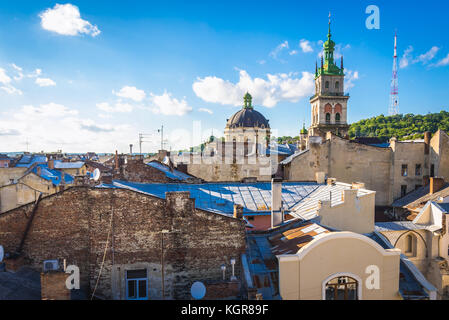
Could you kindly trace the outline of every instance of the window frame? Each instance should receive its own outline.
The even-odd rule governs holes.
[[[148,269],[127,269],[129,270],[125,270],[125,276],[126,296],[126,300],[149,300],[149,288],[148,273]],[[147,276],[144,278],[128,278],[128,272],[131,271],[137,271],[139,270],[145,270]],[[130,298],[129,295],[129,282],[132,281],[136,281],[136,288],[135,286],[136,292],[136,298]],[[139,286],[142,281],[146,282],[145,283],[146,291],[146,296],[144,297],[139,297]]]

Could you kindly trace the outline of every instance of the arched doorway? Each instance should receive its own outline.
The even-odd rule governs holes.
[[[359,300],[361,295],[360,289],[360,284],[361,280],[357,277],[353,275],[339,274],[330,277],[324,281],[323,286],[323,300]]]

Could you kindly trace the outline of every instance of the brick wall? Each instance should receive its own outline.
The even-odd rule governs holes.
[[[188,193],[167,193],[167,201],[128,190],[116,189],[95,189],[84,187],[75,187],[42,199],[38,206],[32,225],[23,249],[24,254],[34,268],[41,270],[43,261],[52,259],[67,260],[68,265],[74,264],[80,268],[81,286],[91,291],[95,286],[109,233],[110,237],[104,266],[96,293],[98,297],[124,299],[123,270],[136,264],[147,263],[149,274],[149,298],[160,298],[161,250],[161,230],[170,230],[169,234],[164,234],[165,290],[167,298],[190,298],[190,285],[196,281],[219,281],[222,276],[220,266],[225,263],[230,269],[230,258],[236,258],[236,266],[240,266],[240,256],[245,250],[245,226],[243,221],[213,213],[195,209],[193,199],[189,199]],[[0,215],[0,242],[8,252],[16,251],[32,209],[30,204]],[[240,276],[240,269],[236,267],[236,276]]]
[[[168,178],[164,173],[146,164],[140,159],[134,160],[128,159],[126,164],[121,164],[119,173],[115,173],[113,178],[119,180],[123,180],[142,183],[166,183],[174,181]]]
[[[70,300],[71,294],[70,290],[67,289],[66,285],[66,281],[68,274],[61,272],[50,272],[46,273],[41,273],[41,296],[42,300]]]

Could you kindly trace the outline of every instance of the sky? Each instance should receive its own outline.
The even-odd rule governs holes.
[[[39,151],[88,152],[128,152],[131,143],[135,152],[139,152],[139,133],[146,134],[141,152],[153,152],[161,148],[161,136],[158,131],[163,125],[165,149],[178,150],[199,144],[211,135],[222,136],[227,119],[242,107],[244,93],[250,91],[255,108],[269,119],[274,136],[297,136],[303,124],[310,126],[310,98],[313,94],[315,64],[322,50],[322,41],[326,40],[330,11],[332,22],[332,38],[337,44],[336,57],[343,55],[346,75],[345,90],[351,97],[348,104],[348,122],[352,122],[382,114],[387,115],[393,60],[393,41],[395,30],[398,35],[399,89],[400,113],[424,114],[448,109],[449,39],[447,16],[449,1],[308,1],[220,0],[208,1],[140,1],[132,0],[58,1],[19,0],[0,2],[0,152]],[[379,29],[367,29],[368,5],[376,5],[379,9]]]

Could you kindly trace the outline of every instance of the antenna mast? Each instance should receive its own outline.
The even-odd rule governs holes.
[[[390,98],[389,115],[397,115],[399,112],[399,98],[398,79],[398,75],[397,54],[397,35],[395,32],[394,45],[394,55],[392,76],[391,87]]]

